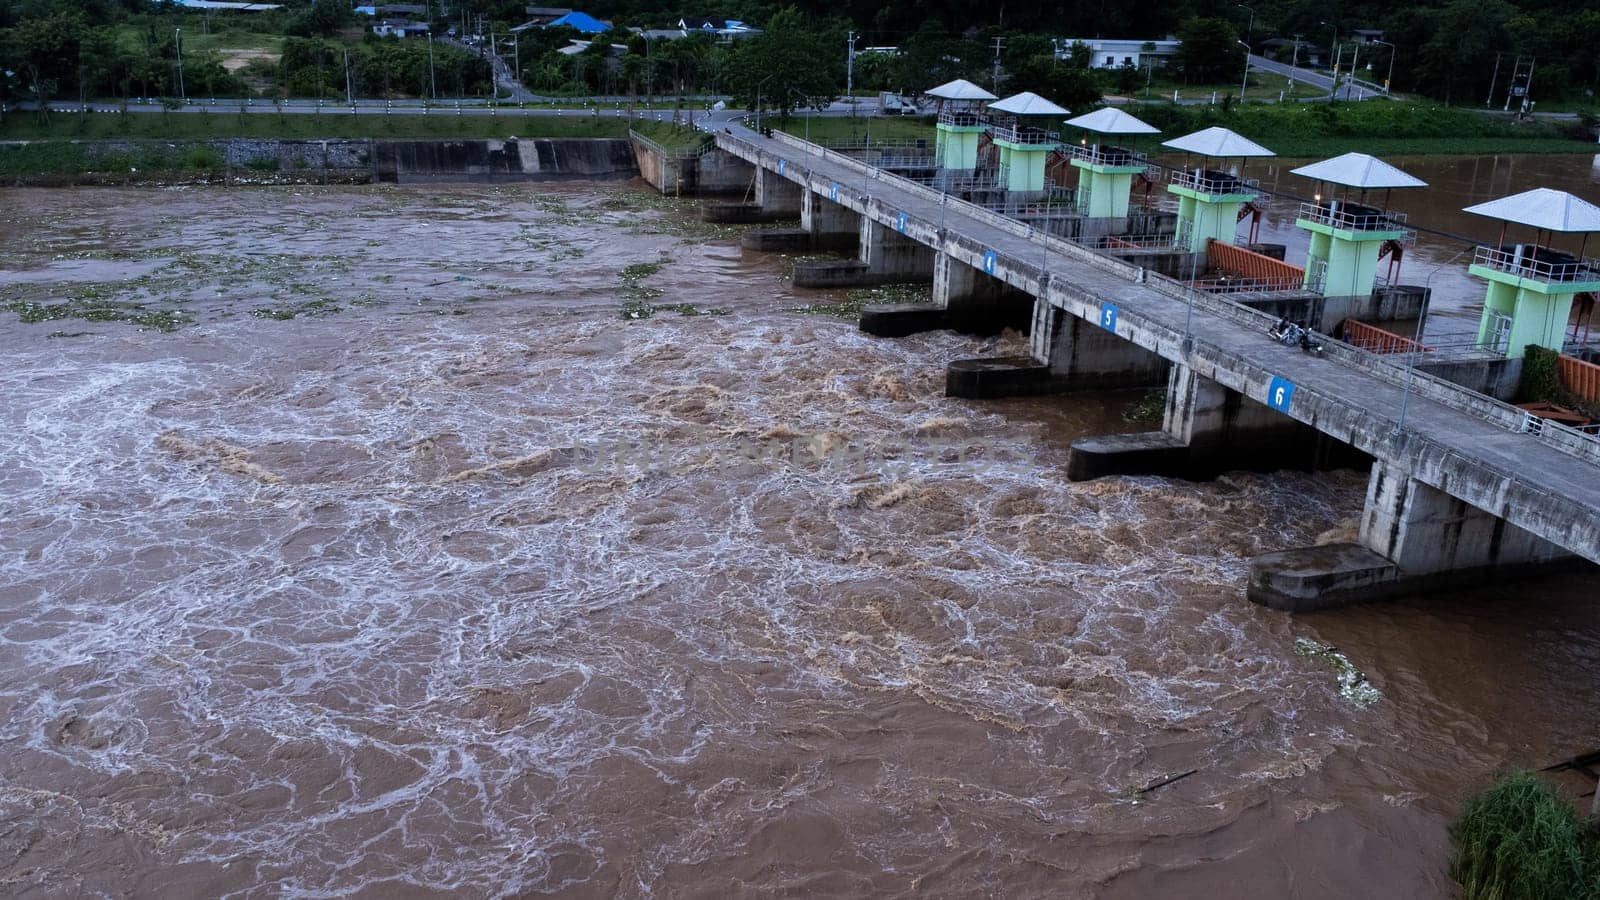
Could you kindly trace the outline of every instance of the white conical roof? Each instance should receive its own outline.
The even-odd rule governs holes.
[[[1022,92],[988,105],[988,109],[1020,116],[1057,115],[1061,116],[1070,115],[1070,111],[1033,92]]]
[[[1106,107],[1099,110],[1068,120],[1067,125],[1102,134],[1152,134],[1159,133],[1159,129],[1151,126],[1133,116],[1111,107]]]
[[[928,90],[926,94],[940,99],[977,101],[984,100],[995,100],[997,96],[964,79],[957,79]]]
[[[1568,192],[1546,188],[1538,188],[1515,195],[1466,207],[1465,212],[1549,231],[1569,233],[1587,233],[1600,232],[1600,208]]]
[[[1215,126],[1162,143],[1162,145],[1186,152],[1217,158],[1248,157],[1268,157],[1277,155],[1272,151],[1251,141],[1226,128]]]
[[[1334,158],[1293,169],[1293,173],[1309,178],[1340,185],[1362,189],[1425,187],[1426,183],[1381,160],[1364,153],[1352,152]]]

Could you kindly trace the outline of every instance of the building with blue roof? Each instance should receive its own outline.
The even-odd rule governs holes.
[[[591,34],[600,33],[610,30],[611,24],[601,21],[581,11],[572,11],[550,22],[548,27],[563,26],[571,27],[581,32]]]

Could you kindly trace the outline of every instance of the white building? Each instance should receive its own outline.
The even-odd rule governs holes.
[[[1143,68],[1148,62],[1161,67],[1175,54],[1182,41],[1172,39],[1153,41],[1129,39],[1072,38],[1055,40],[1057,59],[1069,59],[1074,44],[1083,44],[1090,49],[1090,67],[1098,69],[1113,69],[1123,67]]]

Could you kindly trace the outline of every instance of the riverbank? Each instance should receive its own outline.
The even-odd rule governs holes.
[[[165,113],[92,113],[84,115],[56,112],[44,123],[30,113],[13,113],[0,126],[0,141],[171,140],[202,140],[248,138],[283,140],[477,138],[626,138],[629,121],[574,111],[567,115],[505,115],[457,114],[452,110],[436,110],[426,114],[335,114],[254,112],[242,114],[236,111]]]
[[[627,139],[630,128],[666,146],[685,150],[706,140],[705,134],[667,122],[619,119],[574,113],[570,116],[382,115],[100,113],[81,118],[59,113],[43,124],[30,116],[13,116],[0,125],[0,183],[34,185],[160,183],[359,183],[382,177],[371,165],[378,145],[409,152],[416,145],[517,143],[555,148],[535,165],[503,166],[499,169],[552,172],[576,167],[578,174],[607,178],[622,175],[622,164],[565,166],[566,150]],[[488,171],[496,168],[488,157],[500,149],[489,146],[474,164]]]

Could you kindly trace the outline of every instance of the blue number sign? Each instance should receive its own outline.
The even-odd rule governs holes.
[[[992,276],[995,272],[997,257],[995,251],[989,250],[985,250],[983,257],[982,266],[985,273]]]
[[[783,159],[778,159],[778,166],[777,170],[780,175],[783,175],[786,171],[787,160]]]
[[[830,200],[834,202],[838,202],[839,190],[839,185],[836,183],[831,183],[830,188]]]
[[[1267,400],[1268,406],[1277,411],[1287,413],[1296,386],[1287,380],[1280,377],[1273,377],[1269,385]]]
[[[899,212],[897,216],[896,228],[899,233],[904,234],[906,231],[908,218],[906,212]]]
[[[1116,305],[1104,302],[1101,306],[1098,323],[1104,330],[1115,332],[1119,309]]]

